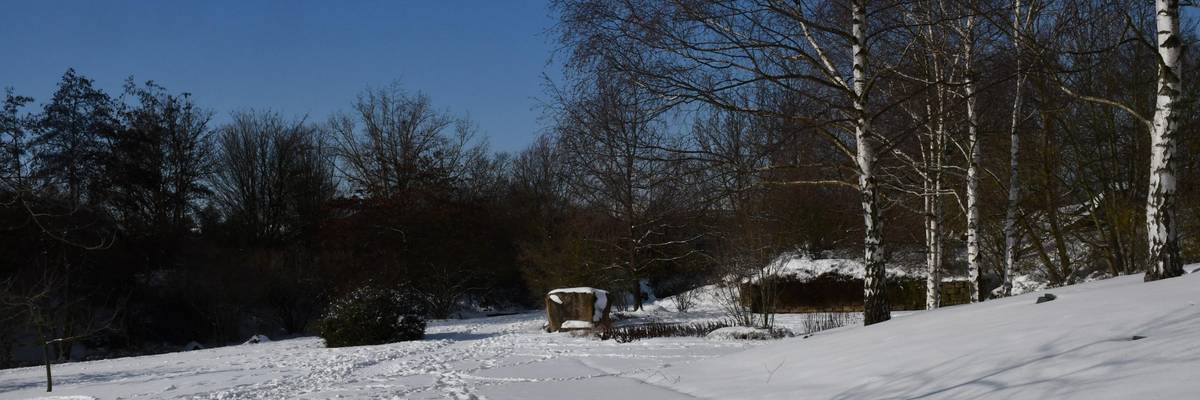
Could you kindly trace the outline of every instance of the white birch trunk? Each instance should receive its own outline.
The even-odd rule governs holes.
[[[966,192],[967,270],[969,282],[969,298],[972,303],[979,301],[979,264],[980,246],[978,201],[979,169],[982,155],[978,135],[978,117],[976,113],[975,87],[973,65],[974,17],[968,17],[964,42],[964,52],[965,76],[964,89],[966,97],[966,112],[968,123],[968,153],[969,159],[966,184]]]
[[[882,225],[877,178],[874,173],[874,164],[877,158],[874,139],[870,137],[870,121],[867,109],[867,98],[866,94],[868,59],[866,43],[866,0],[855,0],[852,7],[852,66],[855,116],[854,124],[857,147],[856,161],[859,171],[859,183],[864,219],[864,261],[866,268],[864,282],[864,324],[868,325],[885,321],[890,319],[890,311],[887,303],[886,290],[886,270],[883,260]]]
[[[930,139],[927,159],[926,178],[924,182],[925,218],[925,234],[927,249],[926,309],[937,309],[940,305],[940,287],[943,257],[942,210],[942,185],[941,174],[944,162],[945,138],[944,88],[939,88],[937,97],[938,107],[929,109],[929,114],[935,123],[930,130]]]
[[[1180,111],[1180,99],[1182,88],[1180,55],[1181,51],[1179,0],[1156,0],[1156,17],[1158,52],[1161,59],[1158,70],[1158,89],[1155,112],[1151,128],[1151,159],[1149,189],[1146,210],[1149,265],[1144,280],[1149,281],[1182,275],[1183,271],[1178,240],[1176,212],[1176,178],[1174,170],[1174,157],[1177,146],[1176,138]]]
[[[1004,251],[1005,257],[1002,290],[1002,296],[1010,296],[1012,288],[1012,278],[1017,260],[1017,215],[1020,198],[1019,160],[1020,140],[1018,126],[1020,122],[1020,112],[1022,100],[1022,90],[1024,75],[1021,63],[1021,43],[1022,39],[1021,20],[1022,0],[1014,0],[1013,33],[1013,42],[1016,58],[1016,83],[1011,117],[1010,136],[1010,165],[1009,186],[1004,227],[1005,244]]]

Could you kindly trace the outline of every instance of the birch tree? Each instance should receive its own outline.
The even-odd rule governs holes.
[[[1145,209],[1147,245],[1147,263],[1145,281],[1151,281],[1178,276],[1184,274],[1179,241],[1176,197],[1177,185],[1176,170],[1179,126],[1183,107],[1182,54],[1184,38],[1181,29],[1180,0],[1155,0],[1154,5],[1154,42],[1144,39],[1135,25],[1128,5],[1122,5],[1127,28],[1134,33],[1133,40],[1155,49],[1154,61],[1157,71],[1154,113],[1148,118],[1127,102],[1077,92],[1065,84],[1060,84],[1063,91],[1078,99],[1117,108],[1144,124],[1150,135],[1150,160],[1148,189]],[[1116,44],[1099,44],[1087,43],[1080,46],[1101,46],[1082,50],[1104,54],[1130,40],[1122,35]]]
[[[977,17],[970,14],[957,29],[962,41],[962,57],[964,65],[964,80],[963,85],[965,109],[967,121],[967,146],[966,207],[967,263],[967,272],[969,283],[969,300],[977,303],[980,299],[979,275],[980,271],[980,252],[979,179],[982,157],[982,150],[979,138],[979,118],[976,111],[977,98],[976,74],[974,70]]]
[[[559,145],[566,154],[565,163],[571,195],[578,203],[600,212],[608,223],[589,239],[600,245],[602,251],[598,259],[590,260],[602,269],[618,271],[633,295],[635,310],[641,309],[644,296],[641,283],[655,267],[690,256],[686,245],[699,238],[678,235],[680,221],[694,198],[684,191],[685,169],[665,149],[675,147],[661,118],[663,110],[657,98],[636,86],[623,74],[601,70],[578,83],[572,92],[560,96],[555,129]]]
[[[1019,174],[1020,142],[1020,125],[1022,117],[1023,86],[1025,85],[1026,75],[1022,61],[1024,41],[1031,23],[1034,6],[1019,0],[1013,0],[1011,32],[1015,70],[1013,99],[1011,111],[1010,128],[1009,170],[1008,191],[1004,223],[1004,259],[1003,282],[1001,288],[1003,296],[1010,296],[1012,292],[1012,279],[1018,259],[1018,228],[1017,223],[1020,201],[1020,188],[1021,182]]]
[[[959,69],[958,54],[952,50],[951,23],[956,17],[944,1],[916,1],[908,19],[913,29],[914,45],[920,49],[911,60],[914,72],[904,77],[916,84],[916,89],[922,96],[902,106],[921,132],[915,135],[919,150],[915,160],[904,154],[898,154],[899,158],[908,162],[920,182],[918,187],[909,191],[921,199],[922,207],[919,212],[923,220],[924,241],[926,258],[926,309],[939,308],[944,255],[944,209],[946,156],[950,145],[949,121],[951,112],[950,100],[951,92],[950,83],[958,79]]]
[[[1181,54],[1182,50],[1182,33],[1180,29],[1180,0],[1155,0],[1155,20],[1157,29],[1158,77],[1155,110],[1150,128],[1151,136],[1151,161],[1148,197],[1146,205],[1146,217],[1149,263],[1144,280],[1150,281],[1182,275],[1183,271],[1178,234],[1178,221],[1176,215],[1176,189],[1175,158],[1178,145],[1177,135],[1181,110],[1182,74]]]
[[[886,298],[881,187],[878,173],[880,154],[886,154],[890,141],[873,128],[872,121],[889,108],[875,105],[883,101],[872,96],[880,75],[874,71],[887,71],[889,67],[871,65],[879,59],[870,50],[889,38],[888,33],[901,27],[900,21],[872,21],[893,16],[897,8],[864,0],[783,2],[772,0],[733,1],[715,0],[684,2],[637,0],[614,2],[599,0],[561,0],[555,3],[560,15],[563,42],[572,50],[572,64],[585,64],[602,59],[633,75],[639,85],[680,106],[700,102],[729,110],[785,119],[811,127],[807,132],[825,137],[842,151],[849,162],[841,166],[854,173],[855,183],[834,179],[775,183],[802,185],[832,185],[855,190],[859,194],[863,218],[863,256],[867,269],[864,292],[865,323],[872,324],[891,318]],[[741,104],[737,101],[746,90],[758,86],[766,86],[798,98],[823,105],[817,110],[786,114],[760,104]],[[886,57],[902,58],[906,47],[902,44]]]

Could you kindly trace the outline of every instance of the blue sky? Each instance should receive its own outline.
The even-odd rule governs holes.
[[[427,92],[438,107],[470,116],[488,136],[494,150],[519,151],[538,134],[543,74],[558,75],[559,67],[549,64],[555,44],[549,30],[553,23],[545,0],[470,1],[2,1],[0,23],[0,87],[10,86],[40,102],[49,96],[62,73],[70,66],[96,80],[98,85],[115,94],[126,77],[133,75],[137,81],[154,80],[175,92],[192,92],[198,103],[214,111],[218,122],[227,120],[230,111],[247,108],[272,109],[285,115],[323,121],[331,113],[348,108],[355,95],[367,86],[382,86],[397,80],[410,90]]]

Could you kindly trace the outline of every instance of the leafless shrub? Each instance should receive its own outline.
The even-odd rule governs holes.
[[[696,304],[699,294],[697,290],[686,290],[677,294],[673,297],[675,301],[675,307],[677,311],[683,313],[687,312]]]
[[[620,343],[627,343],[647,338],[666,337],[703,337],[718,329],[738,325],[733,321],[723,320],[706,321],[687,323],[653,323],[611,328],[597,331],[597,336],[603,340],[613,339]]]
[[[806,313],[803,322],[804,334],[809,334],[826,330],[837,328],[848,325],[854,322],[850,313],[838,312],[826,312],[822,313]]]

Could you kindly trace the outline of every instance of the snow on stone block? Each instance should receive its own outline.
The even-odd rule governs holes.
[[[587,329],[593,329],[593,323],[588,321],[569,320],[562,323],[560,327],[560,330]]]
[[[715,330],[706,335],[706,339],[713,340],[767,340],[775,338],[769,329],[737,326],[738,327],[726,327]]]
[[[548,323],[545,329],[549,332],[556,332],[560,330],[572,329],[563,327],[564,322],[571,321],[589,322],[592,326],[587,327],[592,328],[597,325],[606,325],[610,322],[608,315],[610,308],[607,291],[588,287],[576,287],[556,289],[547,293],[545,303]]]

